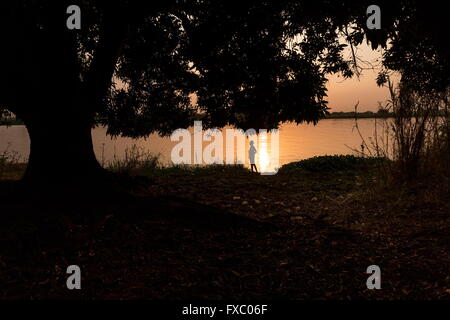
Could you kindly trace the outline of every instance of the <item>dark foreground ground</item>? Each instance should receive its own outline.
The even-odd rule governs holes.
[[[450,209],[448,189],[450,183],[442,177],[439,185],[431,183],[405,187],[388,187],[374,190],[377,174],[367,167],[329,167],[325,165],[306,169],[291,166],[274,176],[260,176],[239,168],[218,167],[190,170],[177,168],[147,172],[148,181],[136,178],[123,186],[131,195],[117,194],[108,196],[92,194],[90,199],[75,191],[68,197],[24,199],[20,182],[10,180],[0,181],[0,299],[80,298],[85,299],[233,299],[238,300],[261,299],[450,299]],[[82,290],[66,290],[66,267],[73,264],[79,265],[82,272]],[[382,290],[368,290],[366,268],[373,263],[381,267]]]

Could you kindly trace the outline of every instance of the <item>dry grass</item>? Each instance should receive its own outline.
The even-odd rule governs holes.
[[[125,149],[125,154],[124,158],[120,159],[114,153],[113,159],[105,164],[104,166],[111,171],[123,174],[132,174],[138,171],[144,171],[153,170],[157,168],[161,167],[159,159],[160,155],[154,155],[150,153],[143,148],[141,148],[135,145],[130,146]]]
[[[19,173],[20,177],[25,165],[20,163],[20,157],[17,152],[11,151],[9,150],[10,144],[0,155],[0,180],[5,179],[12,179],[16,180],[18,178],[17,175]]]
[[[438,180],[443,176],[449,177],[450,170],[450,106],[449,102],[450,88],[444,92],[418,92],[411,89],[405,83],[395,87],[389,80],[388,85],[391,97],[383,108],[393,113],[393,119],[376,119],[374,130],[374,136],[367,141],[361,136],[364,148],[370,156],[388,158],[394,161],[385,162],[378,179],[383,186],[390,185],[414,184],[419,180],[430,181],[429,177],[433,177]],[[356,118],[355,127],[359,133],[358,123]]]

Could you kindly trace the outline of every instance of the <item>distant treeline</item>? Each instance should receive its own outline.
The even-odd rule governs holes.
[[[325,119],[338,119],[359,118],[386,118],[393,117],[393,113],[388,111],[389,110],[381,110],[377,112],[368,111],[364,112],[332,112],[325,116]]]
[[[358,118],[389,118],[394,117],[394,113],[391,112],[385,109],[381,109],[377,112],[368,111],[364,112],[331,112],[323,118],[328,119],[346,119],[353,118],[351,119]],[[445,110],[438,110],[427,116],[436,117],[447,117]],[[412,115],[407,115],[410,117],[421,117],[421,114],[414,114]]]

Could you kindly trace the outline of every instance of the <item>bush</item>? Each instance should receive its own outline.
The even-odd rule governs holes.
[[[392,106],[394,114],[394,122],[392,127],[393,135],[393,151],[392,151],[394,163],[393,171],[395,180],[410,180],[419,176],[424,175],[448,173],[449,169],[450,155],[450,126],[449,103],[448,99],[450,92],[450,88],[445,92],[418,92],[413,90],[406,84],[401,84],[398,89],[394,91],[391,86],[391,92]]]
[[[293,162],[285,165],[280,168],[279,173],[290,173],[294,171],[315,172],[325,172],[348,171],[361,170],[377,166],[382,163],[386,162],[387,160],[383,158],[378,158],[372,157],[368,158],[358,157],[351,155],[335,155],[333,156],[319,156],[296,162]]]
[[[10,168],[14,166],[19,163],[20,157],[17,152],[11,151],[9,150],[10,146],[8,143],[8,147],[1,153],[0,154],[0,179],[3,179],[5,172]]]
[[[125,152],[125,157],[122,159],[118,159],[115,154],[113,160],[107,163],[106,167],[112,171],[126,174],[130,174],[137,170],[142,171],[154,170],[160,166],[160,155],[154,155],[143,149],[135,145],[130,148],[126,147]]]

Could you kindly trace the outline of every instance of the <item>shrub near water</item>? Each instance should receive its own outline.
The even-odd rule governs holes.
[[[115,154],[113,159],[106,166],[109,170],[121,173],[130,174],[136,171],[144,171],[153,170],[160,167],[159,155],[154,155],[143,149],[135,145],[125,148],[125,155],[123,159],[119,159]]]
[[[311,172],[326,172],[349,171],[353,171],[359,169],[361,170],[376,167],[388,161],[387,159],[372,157],[368,158],[358,157],[351,155],[335,155],[333,156],[319,156],[296,162],[289,163],[281,167],[279,171],[280,174],[288,173],[292,173],[296,171]]]
[[[403,82],[397,85],[388,80],[387,87],[390,93],[390,98],[387,102],[385,109],[393,114],[392,122],[387,122],[375,123],[374,140],[369,144],[362,142],[370,154],[383,155],[391,159],[386,171],[389,174],[385,176],[387,184],[393,184],[414,183],[418,180],[427,180],[431,177],[450,177],[450,86],[442,91],[417,90],[414,84]]]
[[[160,160],[160,155],[154,155],[144,149],[134,145],[125,149],[125,154],[123,158],[118,158],[115,154],[113,159],[106,164],[106,168],[112,171],[126,174],[147,175],[175,175],[179,174],[184,175],[188,174],[203,175],[210,175],[218,173],[223,174],[244,174],[250,171],[242,165],[236,164],[230,165],[222,164],[200,165],[174,165],[164,166]]]
[[[8,146],[4,151],[0,153],[0,179],[6,178],[5,177],[5,173],[9,174],[14,172],[18,169],[16,168],[19,164],[20,158],[17,152],[11,151],[9,149],[10,145],[8,145]]]

